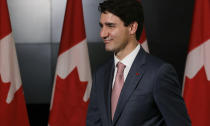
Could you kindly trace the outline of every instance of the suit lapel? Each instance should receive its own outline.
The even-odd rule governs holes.
[[[114,65],[114,61],[112,60],[107,66],[104,77],[104,82],[103,80],[104,84],[104,99],[107,115],[109,126],[111,123],[111,98],[112,82],[114,74],[114,67],[115,69]]]
[[[115,113],[113,121],[113,125],[115,125],[116,122],[119,118],[122,112],[123,111],[126,104],[133,92],[136,88],[139,83],[138,83],[142,77],[144,72],[144,69],[143,71],[142,66],[145,62],[145,53],[143,49],[141,48],[134,61],[132,65],[128,75],[125,81],[123,88],[122,88],[118,103]]]

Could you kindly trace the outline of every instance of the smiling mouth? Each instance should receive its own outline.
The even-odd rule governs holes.
[[[105,45],[106,44],[111,42],[111,39],[106,40],[105,38],[104,41]]]

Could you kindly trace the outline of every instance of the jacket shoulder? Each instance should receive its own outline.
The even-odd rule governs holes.
[[[94,73],[94,74],[98,73],[96,74],[101,73],[105,72],[105,70],[110,69],[111,69],[114,64],[114,59],[112,58],[114,57],[110,58],[107,60],[102,64],[98,66]]]

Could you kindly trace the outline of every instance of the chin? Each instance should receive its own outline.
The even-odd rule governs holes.
[[[105,50],[109,52],[113,52],[116,51],[112,48],[105,46]]]

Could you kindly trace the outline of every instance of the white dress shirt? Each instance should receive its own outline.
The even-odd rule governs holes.
[[[114,59],[115,67],[114,76],[112,84],[112,88],[114,85],[115,79],[117,71],[117,66],[116,66],[118,62],[121,62],[122,63],[126,66],[124,70],[124,83],[125,81],[127,76],[132,65],[134,60],[138,53],[140,49],[140,44],[138,44],[136,48],[124,58],[121,60],[120,60],[115,56],[117,55],[114,55]]]

